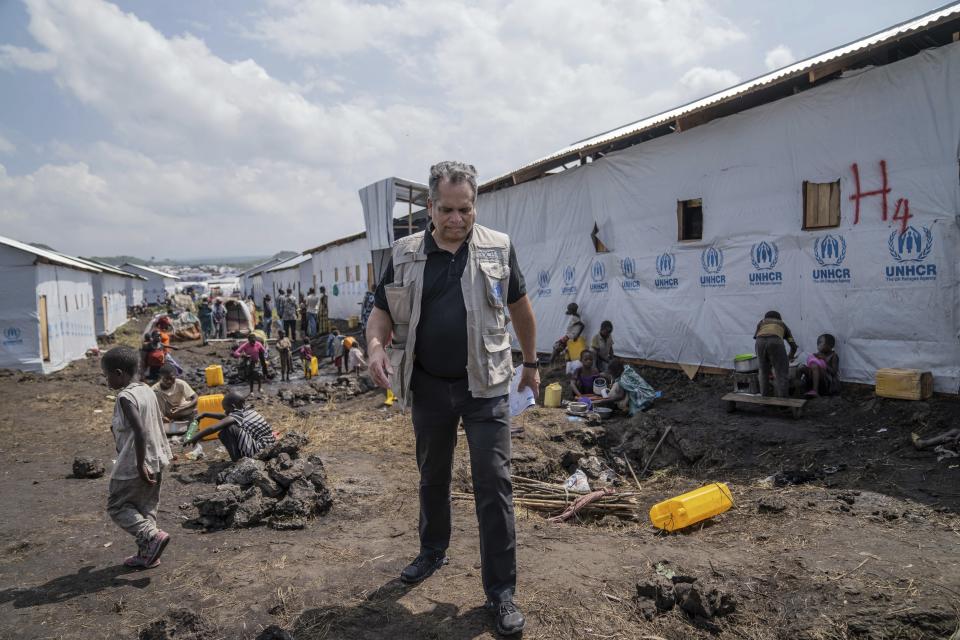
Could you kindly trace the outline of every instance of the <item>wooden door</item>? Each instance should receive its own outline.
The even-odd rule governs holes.
[[[108,296],[102,296],[103,318],[103,329],[106,333],[109,329],[109,325]]]
[[[367,263],[367,287],[369,291],[373,291],[376,285],[374,272],[373,263]]]
[[[48,319],[47,296],[41,295],[39,299],[39,317],[41,345],[42,359],[46,362],[50,362],[50,351],[48,327]]]

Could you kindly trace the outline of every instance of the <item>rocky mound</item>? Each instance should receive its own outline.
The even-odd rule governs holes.
[[[327,513],[332,505],[332,497],[327,485],[327,477],[321,459],[315,455],[301,457],[301,449],[309,442],[305,436],[295,433],[289,433],[273,446],[260,452],[255,459],[243,458],[218,474],[216,492],[195,498],[193,503],[199,510],[199,523],[208,529],[242,528],[265,524],[275,529],[301,529],[305,527],[307,519]]]

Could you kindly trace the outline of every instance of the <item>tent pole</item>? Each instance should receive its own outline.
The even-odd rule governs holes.
[[[409,185],[408,206],[408,235],[412,235],[413,231],[412,214],[412,206],[413,190],[412,185]]]

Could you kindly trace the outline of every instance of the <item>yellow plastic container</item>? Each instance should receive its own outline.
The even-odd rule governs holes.
[[[207,413],[223,413],[224,411],[222,404],[224,396],[223,394],[211,394],[209,395],[203,395],[198,397],[197,410],[198,414]],[[204,418],[199,422],[198,431],[205,429],[215,424],[218,420],[211,418]],[[219,437],[216,435],[204,437],[204,440],[213,440]]]
[[[914,369],[884,368],[876,371],[875,394],[882,397],[910,400],[918,400],[927,399],[933,395],[933,380],[931,372],[922,371]]]
[[[651,508],[649,514],[651,521],[654,526],[667,531],[675,531],[712,517],[729,510],[733,505],[732,494],[725,483],[713,483],[681,495],[656,504]]]
[[[586,339],[584,336],[580,336],[575,340],[567,341],[567,352],[570,361],[579,361],[581,353],[587,348]]]
[[[544,399],[544,407],[557,408],[561,406],[562,390],[562,385],[556,382],[550,384],[545,388]]]
[[[312,356],[310,363],[310,370],[312,376],[318,376],[319,362],[317,356]]]
[[[224,384],[225,382],[222,366],[220,365],[209,365],[205,370],[206,383],[208,387],[216,387]]]

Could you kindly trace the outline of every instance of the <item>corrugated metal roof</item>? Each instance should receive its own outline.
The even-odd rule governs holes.
[[[15,249],[35,255],[47,261],[65,266],[90,272],[99,273],[102,269],[84,262],[76,260],[51,250],[42,249],[37,247],[8,238],[0,236],[0,243]]]
[[[296,267],[305,262],[312,259],[312,256],[308,254],[303,254],[280,263],[275,266],[264,270],[267,272],[271,272],[280,271]]]
[[[960,1],[891,27],[861,39],[785,67],[679,107],[572,144],[549,155],[485,182],[481,185],[480,189],[504,180],[516,174],[579,152],[583,150],[607,144],[668,123],[706,108],[747,94],[764,87],[805,74],[826,63],[833,63],[879,45],[899,39],[903,36],[929,27],[960,15]]]
[[[98,268],[103,271],[124,277],[135,279],[146,280],[146,278],[140,275],[128,272],[111,265],[98,261],[86,258],[78,257],[70,257],[73,259]]]
[[[181,280],[178,276],[160,271],[146,266],[133,263],[126,263],[121,266],[129,266],[134,268],[143,270],[150,273],[166,278],[172,278],[170,279]]]

